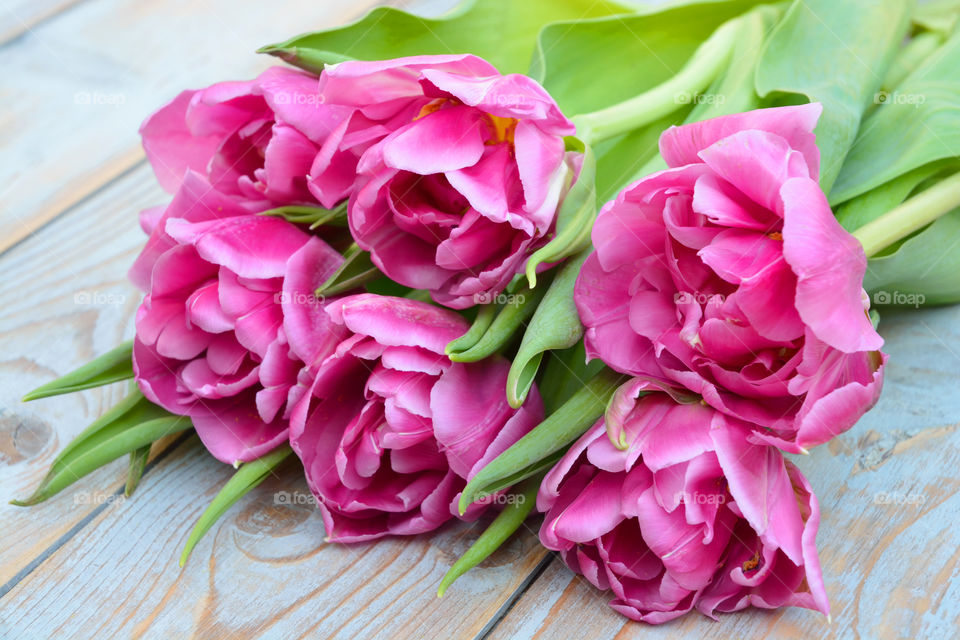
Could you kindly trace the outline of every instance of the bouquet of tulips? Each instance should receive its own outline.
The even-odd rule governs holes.
[[[139,214],[147,239],[128,276],[144,292],[132,341],[26,396],[29,400],[132,378],[131,393],[65,448],[28,504],[40,502],[104,463],[129,454],[131,492],[156,439],[193,428],[211,455],[237,469],[194,528],[180,562],[223,512],[287,458],[300,464],[332,542],[350,543],[431,532],[451,519],[472,520],[488,509],[499,513],[439,586],[440,591],[502,544],[534,511],[543,514],[540,542],[610,597],[610,607],[632,619],[657,625],[695,609],[707,616],[754,607],[799,606],[830,613],[815,542],[820,515],[811,479],[783,454],[805,454],[853,426],[880,396],[886,359],[877,321],[887,304],[960,302],[960,178],[960,38],[957,1],[914,4],[900,0],[688,1],[654,10],[583,0],[475,0],[436,20],[381,7],[351,26],[304,35],[260,50],[286,61],[249,80],[182,92],[143,122],[143,147],[170,202]]]

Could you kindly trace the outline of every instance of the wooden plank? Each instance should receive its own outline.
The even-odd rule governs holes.
[[[21,508],[7,504],[10,499],[26,497],[37,486],[53,458],[72,437],[125,394],[124,384],[22,404],[19,398],[30,389],[63,374],[122,342],[133,334],[133,314],[139,301],[139,293],[125,281],[125,272],[145,239],[136,222],[136,212],[168,198],[154,182],[151,171],[145,165],[129,175],[108,192],[94,198],[0,257],[0,373],[0,518],[4,523],[4,544],[0,546],[0,586],[98,505],[109,498],[123,480],[126,462],[121,460],[97,472],[41,507]]]
[[[719,624],[695,614],[656,628],[630,622],[605,606],[610,597],[568,570],[557,557],[492,632],[489,638],[714,638],[721,639],[804,638],[825,636],[841,639],[954,638],[960,625],[960,532],[956,525],[960,512],[960,483],[956,471],[960,464],[960,395],[955,387],[960,373],[960,307],[910,312],[884,313],[880,328],[891,356],[884,393],[876,408],[851,430],[830,444],[795,460],[813,484],[820,501],[822,513],[818,544],[832,610],[832,626],[816,613],[795,608],[773,612],[755,611],[721,616]]]
[[[12,40],[33,29],[40,23],[69,8],[83,0],[5,0],[0,15],[0,45]]]
[[[41,23],[0,47],[0,65],[5,71],[0,97],[4,103],[4,114],[0,121],[0,135],[8,161],[0,165],[0,197],[4,204],[0,224],[0,251],[8,248],[143,159],[136,130],[147,115],[184,88],[204,86],[220,80],[251,77],[276,60],[252,53],[258,47],[308,29],[332,25],[354,18],[376,3],[372,0],[347,3],[311,2],[288,0],[251,4],[239,12],[230,0],[143,2],[135,0],[107,0],[80,4]]]
[[[479,531],[480,524],[454,523],[431,535],[348,546],[323,543],[323,526],[296,463],[288,466],[244,498],[203,539],[182,571],[175,562],[194,520],[232,470],[214,460],[193,439],[176,449],[134,498],[113,504],[7,595],[0,616],[0,637],[58,637],[200,638],[259,637],[286,638],[473,638],[543,555],[532,533],[517,537],[438,600],[434,593],[443,574]]]
[[[19,83],[24,90],[4,95],[8,109],[0,123],[6,158],[21,157],[21,162],[5,162],[4,205],[0,220],[0,358],[0,518],[17,534],[0,547],[0,589],[48,547],[111,496],[125,475],[125,462],[119,461],[85,479],[79,492],[65,491],[40,510],[8,506],[9,499],[26,496],[37,485],[53,458],[74,435],[125,394],[123,385],[22,405],[18,399],[27,390],[79,366],[130,336],[139,294],[125,282],[125,273],[144,239],[136,220],[138,210],[170,199],[158,188],[146,164],[129,171],[142,157],[136,133],[139,113],[112,114],[104,105],[76,105],[59,94],[77,82],[95,83],[106,78],[140,96],[137,108],[148,113],[187,82],[211,82],[228,73],[249,74],[269,61],[248,54],[260,37],[274,38],[258,12],[235,15],[216,2],[190,12],[187,3],[156,5],[115,1],[80,7],[48,21],[16,42],[0,47],[0,59],[6,63],[4,94]],[[347,10],[287,7],[283,18],[271,24],[290,30],[306,27],[314,18],[334,20]],[[210,26],[211,36],[205,47],[172,47],[184,21],[190,22],[184,37]],[[123,178],[38,233],[43,224],[93,193],[121,173]],[[221,40],[223,56],[213,56],[213,42]],[[148,57],[152,67],[141,75],[138,65]],[[188,63],[188,50],[206,62]],[[79,106],[92,107],[86,115],[76,113]],[[38,84],[36,77],[53,78]],[[364,2],[349,10],[361,11]],[[123,32],[111,42],[111,33]]]

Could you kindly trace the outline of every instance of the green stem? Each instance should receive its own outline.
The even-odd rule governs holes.
[[[721,25],[696,51],[681,71],[665,82],[643,93],[625,101],[597,111],[572,117],[577,129],[577,137],[591,145],[649,124],[687,104],[694,95],[706,90],[727,65],[739,31],[740,19],[736,18]]]
[[[956,173],[904,202],[890,211],[853,232],[853,234],[862,244],[867,257],[875,256],[881,251],[929,224],[941,216],[960,206],[960,173]]]
[[[458,578],[484,560],[501,546],[520,526],[533,509],[535,505],[543,474],[538,474],[523,482],[510,497],[513,498],[490,525],[448,571],[442,580],[437,593],[438,597],[442,597],[449,586]]]

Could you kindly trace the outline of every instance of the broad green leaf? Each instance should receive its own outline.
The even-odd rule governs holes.
[[[325,225],[343,227],[347,225],[347,202],[346,200],[332,210],[320,207],[291,205],[279,207],[262,212],[260,215],[280,217],[292,223],[299,224],[306,224],[312,230]]]
[[[912,16],[912,21],[923,28],[943,34],[950,34],[956,27],[960,18],[960,2],[956,0],[923,0],[918,5]]]
[[[603,203],[614,198],[622,188],[647,175],[666,167],[659,155],[659,139],[663,131],[671,126],[683,124],[691,110],[691,105],[687,105],[646,127],[599,144],[595,148],[597,159],[597,186],[599,202]]]
[[[897,177],[890,181],[843,203],[835,209],[837,219],[846,230],[852,232],[891,210],[899,205],[924,182],[933,177],[946,172],[960,165],[960,160],[942,160],[922,166]]]
[[[179,564],[182,568],[193,549],[203,536],[230,507],[269,476],[277,466],[293,453],[290,445],[283,445],[256,460],[241,464],[237,470],[201,515],[190,534],[179,559]]]
[[[24,402],[73,392],[105,385],[133,377],[132,360],[133,341],[129,341],[106,353],[87,364],[49,383],[43,385],[26,394],[23,398]]]
[[[616,389],[627,377],[608,369],[604,369],[585,384],[556,411],[479,471],[475,477],[468,482],[461,495],[458,507],[460,514],[464,513],[469,505],[482,496],[490,495],[504,489],[553,465],[562,455],[565,448],[589,429],[604,412],[608,401]]]
[[[948,213],[960,205],[960,172],[938,180],[929,180],[927,187],[898,206],[867,224],[857,229],[853,234],[860,242],[867,257],[889,254],[905,239],[920,231],[939,217]]]
[[[900,0],[796,0],[768,39],[756,70],[756,88],[759,96],[772,98],[772,94],[798,94],[823,105],[823,111],[815,131],[821,154],[820,182],[825,192],[829,192],[855,139],[863,111],[874,99],[893,58],[908,29],[912,2]]]
[[[182,431],[192,426],[189,418],[174,415],[149,402],[139,391],[135,391],[89,426],[56,457],[48,473],[34,493],[25,500],[11,502],[19,506],[27,506],[42,502],[91,472],[118,458],[143,447],[165,436]]]
[[[535,289],[527,287],[522,288],[516,293],[501,293],[497,297],[503,299],[503,303],[496,317],[482,336],[475,344],[463,351],[456,351],[451,348],[452,342],[448,346],[447,356],[454,362],[475,362],[486,358],[507,346],[520,327],[524,326],[537,309],[548,287],[543,286]]]
[[[538,307],[524,333],[520,346],[509,371],[507,382],[507,401],[515,408],[522,406],[537,374],[544,353],[550,350],[568,348],[577,343],[583,335],[583,328],[573,300],[573,291],[578,274],[589,252],[585,252],[580,256],[572,259],[562,266]]]
[[[316,73],[322,71],[324,65],[353,59],[377,60],[416,55],[472,53],[488,60],[503,73],[522,73],[526,71],[541,27],[550,22],[561,20],[573,20],[629,12],[629,8],[604,0],[469,0],[462,3],[452,12],[437,18],[424,18],[390,7],[376,7],[359,21],[343,27],[301,35],[285,42],[264,47],[259,51],[277,56],[295,65]]]
[[[917,168],[938,160],[960,156],[960,31],[930,56],[911,74],[866,118],[830,195],[831,202],[840,203],[867,192]]]
[[[584,148],[584,152],[581,170],[576,181],[567,193],[557,213],[555,237],[544,246],[532,254],[528,260],[525,271],[530,288],[537,287],[537,269],[541,264],[558,262],[582,251],[590,245],[590,236],[597,211],[596,170],[596,161],[592,150],[589,146]]]
[[[729,63],[726,69],[702,95],[684,96],[694,107],[684,122],[697,122],[725,115],[753,110],[762,106],[755,85],[755,70],[763,51],[765,41],[785,12],[785,3],[775,5],[761,5],[745,13],[740,19],[736,43]]]
[[[370,254],[360,249],[356,244],[352,244],[344,253],[344,263],[321,285],[316,289],[315,294],[317,298],[331,297],[363,286],[367,283],[379,278],[382,274],[372,262]]]
[[[893,253],[870,259],[864,281],[864,288],[871,293],[871,300],[876,308],[888,305],[914,306],[949,304],[960,302],[960,208],[935,221],[923,230],[906,240]]]
[[[452,341],[446,346],[445,351],[448,354],[466,351],[477,344],[489,328],[497,314],[499,306],[491,303],[491,304],[480,305],[477,315],[467,332],[458,338]]]
[[[454,564],[443,577],[437,593],[438,597],[442,597],[449,586],[462,575],[482,562],[502,545],[520,526],[535,506],[537,494],[542,480],[542,474],[526,479],[515,491],[508,495],[506,505],[493,521],[462,556]]]
[[[765,40],[784,11],[785,4],[759,5],[741,16],[737,40],[728,67],[703,94],[684,94],[677,97],[687,103],[683,107],[646,128],[619,139],[616,145],[598,152],[599,177],[597,183],[601,201],[609,200],[624,186],[667,167],[658,153],[658,143],[661,133],[671,126],[700,121],[733,113],[748,111],[762,106],[755,90],[754,73]]]
[[[943,34],[932,32],[922,32],[914,37],[896,54],[884,79],[882,90],[887,94],[891,93],[931,55],[944,43],[945,39]]]
[[[567,116],[592,112],[626,100],[652,89],[675,76],[698,48],[721,24],[759,3],[755,0],[708,0],[665,7],[641,7],[635,14],[580,20],[581,16],[571,16],[572,20],[550,24],[541,31],[530,69],[530,75],[541,82],[554,98]],[[678,99],[677,107],[684,106]]]
[[[597,359],[587,362],[584,342],[580,340],[574,345],[566,349],[552,351],[546,354],[546,363],[543,367],[543,374],[538,386],[544,403],[545,413],[549,415],[556,411],[565,401],[571,397],[584,385],[584,381],[589,380],[601,371],[605,365],[601,360]]]
[[[138,485],[146,466],[150,453],[152,443],[130,452],[130,457],[127,476],[124,493],[127,497],[131,496]]]

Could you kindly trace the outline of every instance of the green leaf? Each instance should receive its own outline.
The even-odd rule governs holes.
[[[242,497],[265,480],[277,466],[293,453],[290,445],[283,445],[263,456],[241,465],[201,515],[190,534],[179,559],[179,565],[183,567],[192,550],[204,535],[226,511]]]
[[[960,301],[960,208],[937,219],[923,230],[906,240],[892,253],[870,259],[864,281],[864,288],[871,293],[871,300],[875,307],[888,305],[913,306],[952,304]]]
[[[379,278],[382,274],[372,262],[370,254],[362,250],[354,242],[344,253],[344,263],[314,292],[317,298],[331,297],[363,286],[367,283]]]
[[[923,0],[917,7],[912,17],[914,23],[926,29],[944,34],[950,34],[955,28],[960,18],[960,2],[956,0]]]
[[[448,355],[452,353],[462,352],[466,351],[477,344],[489,328],[497,314],[498,305],[494,304],[486,304],[480,306],[476,317],[471,326],[465,334],[447,344],[445,351]]]
[[[623,187],[641,178],[666,167],[659,155],[659,138],[663,131],[671,126],[683,124],[691,111],[691,106],[687,105],[648,126],[619,137],[597,144],[595,150],[597,157],[597,189],[600,202],[605,202],[615,197]]]
[[[551,23],[540,32],[529,74],[542,83],[568,117],[599,110],[641,94],[669,80],[679,72],[697,49],[721,24],[758,4],[758,0],[707,0],[666,7],[641,7],[634,14],[588,19],[573,15],[569,21]]]
[[[133,341],[129,341],[108,352],[75,370],[49,383],[43,385],[26,394],[23,398],[23,402],[64,394],[105,385],[133,377],[132,360]]]
[[[580,389],[586,381],[598,374],[605,366],[601,360],[597,359],[587,362],[584,342],[580,340],[573,346],[566,349],[552,351],[546,354],[546,363],[543,367],[543,375],[538,387],[543,400],[546,415],[552,414]]]
[[[461,514],[477,499],[504,489],[553,465],[562,455],[565,448],[589,429],[604,412],[608,401],[616,389],[627,377],[608,369],[603,369],[576,392],[554,413],[484,467],[468,482],[461,495],[458,507]]]
[[[940,174],[944,174],[960,166],[960,162],[950,159],[935,162],[922,166],[899,176],[888,182],[843,203],[835,208],[835,213],[838,220],[845,229],[852,232],[881,216],[902,203],[924,182]]]
[[[452,362],[475,362],[486,358],[506,347],[520,327],[524,325],[534,313],[545,295],[546,287],[540,287],[536,289],[525,287],[514,293],[501,293],[496,297],[504,300],[501,309],[487,330],[477,342],[465,350],[457,351],[450,347],[457,341],[447,344],[447,354]]]
[[[892,92],[932,54],[943,44],[945,39],[943,34],[931,32],[922,32],[914,37],[896,54],[884,79],[882,90],[888,93]]]
[[[589,252],[585,252],[580,256],[570,260],[562,267],[537,308],[529,325],[525,330],[521,344],[511,366],[507,381],[507,401],[515,408],[522,406],[537,374],[544,352],[556,349],[564,349],[572,346],[579,341],[583,334],[583,328],[573,300],[573,289],[580,270]]]
[[[443,577],[437,593],[438,597],[442,597],[449,586],[458,578],[483,561],[495,551],[518,529],[534,507],[542,476],[538,475],[527,479],[515,492],[509,495],[506,505],[493,521],[462,556],[454,564]]]
[[[28,506],[44,501],[91,472],[118,458],[143,447],[165,436],[182,431],[192,426],[188,418],[174,415],[148,401],[139,391],[135,391],[109,410],[80,434],[55,458],[48,473],[34,493],[25,500],[11,502],[18,506]]]
[[[628,8],[610,1],[578,0],[475,0],[461,3],[455,10],[439,18],[424,18],[390,7],[377,7],[358,21],[344,27],[300,35],[285,42],[263,47],[260,52],[277,56],[292,64],[315,73],[322,71],[324,65],[353,59],[377,60],[416,55],[472,53],[486,59],[504,73],[522,73],[526,71],[541,27],[549,22],[593,17],[629,12]]]
[[[138,485],[146,466],[150,453],[151,445],[149,444],[131,452],[130,455],[127,478],[124,493],[126,497],[130,497]]]
[[[763,51],[763,45],[784,12],[784,5],[761,5],[750,10],[741,17],[735,46],[729,64],[726,69],[703,94],[689,97],[689,102],[694,105],[685,122],[697,122],[725,115],[753,110],[762,106],[755,85],[755,72]]]
[[[796,0],[768,39],[756,71],[756,88],[759,95],[766,97],[774,93],[798,94],[823,104],[823,113],[815,131],[821,154],[821,185],[828,194],[839,173],[844,159],[854,142],[864,109],[872,102],[898,48],[908,31],[911,3],[899,0]]]
[[[525,271],[530,288],[535,288],[537,284],[537,269],[541,264],[558,262],[582,251],[590,246],[590,235],[597,212],[596,173],[596,161],[591,148],[587,146],[584,151],[582,168],[576,181],[567,193],[557,213],[555,236],[544,246],[532,254],[528,260]]]
[[[280,217],[292,223],[299,224],[307,224],[311,230],[325,225],[343,227],[347,225],[347,203],[345,199],[341,204],[332,209],[309,206],[284,206],[264,211],[260,215]]]
[[[840,203],[867,192],[906,173],[935,161],[960,156],[960,31],[932,54],[866,118],[830,195],[831,202]]]

